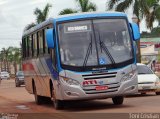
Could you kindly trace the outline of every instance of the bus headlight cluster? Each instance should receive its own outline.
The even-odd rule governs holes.
[[[76,80],[69,78],[63,77],[63,79],[67,84],[72,85],[80,85],[80,83]]]
[[[122,77],[121,82],[122,82],[126,81],[130,79],[136,74],[136,70],[134,70],[130,72]]]

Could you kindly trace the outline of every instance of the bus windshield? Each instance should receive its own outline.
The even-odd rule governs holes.
[[[128,29],[127,23],[125,19],[95,19],[93,20],[74,21],[70,22],[62,23],[58,24],[59,42],[60,52],[60,56],[62,65],[64,65],[76,67],[99,66],[104,66],[126,62],[127,61],[133,59],[133,54],[130,35]]]

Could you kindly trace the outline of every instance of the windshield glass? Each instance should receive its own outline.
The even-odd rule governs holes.
[[[19,72],[18,71],[17,76],[24,76],[24,73],[23,72]]]
[[[107,19],[103,19],[101,20],[94,20],[94,26],[96,34],[97,43],[99,44],[98,46],[99,50],[98,48],[100,63],[100,64],[104,64],[119,63],[126,61],[132,58],[133,57],[132,52],[131,46],[131,42],[127,26],[126,21],[122,19],[110,19],[112,20]],[[109,56],[110,54],[110,58]]]
[[[137,66],[138,72],[138,74],[153,74],[153,72],[146,66]]]
[[[120,63],[127,61],[133,58],[130,35],[129,34],[127,25],[125,19],[97,19],[95,20],[88,20],[71,22],[60,24],[58,25],[59,39],[60,49],[61,63],[65,65],[74,66],[104,66],[113,64]]]

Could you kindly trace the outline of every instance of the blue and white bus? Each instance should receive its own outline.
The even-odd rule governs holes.
[[[51,19],[48,20],[38,25],[23,33],[22,41],[23,57],[23,70],[25,74],[25,82],[26,88],[29,93],[34,94],[36,103],[39,104],[43,103],[45,97],[49,97],[53,102],[56,109],[62,108],[67,100],[84,100],[108,98],[112,98],[114,104],[118,105],[122,104],[125,95],[133,94],[137,92],[137,82],[136,59],[136,51],[133,42],[138,40],[140,37],[140,33],[137,24],[133,23],[129,23],[126,14],[118,12],[107,12],[105,13],[89,13],[66,15]]]

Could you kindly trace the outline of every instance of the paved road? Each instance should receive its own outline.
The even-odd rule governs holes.
[[[88,101],[75,102],[71,102],[67,104],[64,110],[55,110],[53,106],[50,103],[42,105],[36,105],[34,101],[34,97],[26,91],[24,86],[17,88],[15,87],[14,80],[2,80],[1,84],[0,85],[0,114],[1,112],[10,113],[56,113],[67,112],[67,113],[71,112],[98,113],[131,113],[136,112],[134,113],[141,112],[146,112],[150,113],[152,112],[157,113],[155,112],[160,113],[160,96],[156,96],[154,93],[150,93],[144,96],[138,95],[132,96],[125,98],[124,104],[120,106],[116,106],[112,103],[111,99],[100,100]]]

